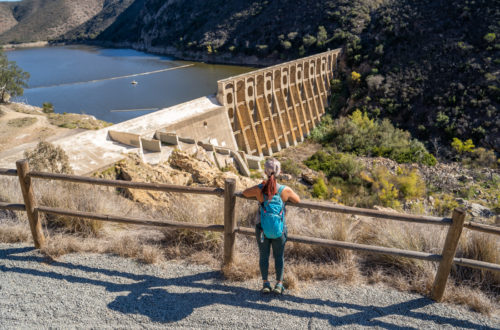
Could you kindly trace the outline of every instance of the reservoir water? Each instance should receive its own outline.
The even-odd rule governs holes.
[[[44,102],[52,102],[56,113],[70,112],[90,114],[99,119],[115,123],[136,117],[199,97],[216,93],[218,80],[250,71],[249,67],[209,64],[176,60],[171,57],[152,55],[128,49],[110,49],[88,46],[63,46],[59,47],[36,48],[7,51],[7,57],[31,75],[28,83],[29,87],[24,89],[24,95],[14,100],[41,107]]]

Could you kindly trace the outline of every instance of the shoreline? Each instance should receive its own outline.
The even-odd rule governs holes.
[[[260,58],[254,55],[248,56],[240,54],[224,53],[208,54],[197,51],[181,51],[172,46],[158,47],[148,47],[138,43],[122,42],[118,43],[110,42],[89,41],[85,42],[66,42],[65,45],[69,45],[73,44],[78,45],[85,45],[96,46],[106,48],[126,48],[135,50],[150,54],[169,56],[179,60],[198,62],[213,64],[233,65],[255,67],[266,67],[282,63],[285,60],[280,60],[268,58]]]
[[[14,44],[5,44],[0,46],[2,49],[6,51],[18,49],[34,48],[38,48],[45,47],[52,45],[47,41],[36,41],[38,42],[33,42]]]
[[[254,55],[249,56],[240,54],[224,53],[208,54],[197,51],[181,51],[172,46],[160,47],[147,47],[141,44],[136,43],[124,42],[117,43],[109,42],[87,41],[84,42],[68,41],[57,42],[43,41],[32,42],[15,44],[5,44],[0,46],[5,51],[9,51],[19,49],[36,48],[40,48],[56,46],[69,46],[73,45],[94,46],[103,48],[126,49],[131,49],[149,54],[170,56],[177,60],[190,61],[210,64],[233,65],[252,67],[265,67],[275,65],[284,61],[270,58],[260,58]]]

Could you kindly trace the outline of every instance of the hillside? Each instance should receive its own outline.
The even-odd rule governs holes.
[[[1,3],[0,1],[0,34],[1,34],[13,27],[13,26],[17,24],[17,20],[15,18],[11,9],[10,3]]]
[[[24,0],[20,2],[4,3],[0,3],[0,35],[0,43],[16,43],[51,40],[58,38],[94,18],[92,29],[88,29],[87,32],[92,33],[100,32],[109,25],[107,18],[102,18],[102,15],[110,15],[116,18],[121,12],[132,1],[122,0],[90,0],[82,1],[60,0]],[[95,19],[99,17],[102,19]]]
[[[397,126],[410,131],[416,137],[426,142],[433,153],[444,158],[450,157],[450,143],[455,136],[463,140],[471,139],[475,145],[500,152],[500,21],[500,0],[435,0],[359,0],[303,1],[291,0],[227,1],[217,0],[212,1],[108,0],[95,0],[85,3],[89,9],[76,20],[57,29],[53,27],[70,15],[69,1],[24,0],[19,5],[12,5],[14,16],[20,23],[0,36],[0,42],[8,40],[30,41],[36,39],[57,37],[59,41],[93,42],[103,45],[131,47],[142,50],[174,55],[180,58],[219,62],[248,63],[267,65],[339,47],[344,47],[339,84],[335,84],[335,93],[330,111],[334,117],[349,113],[358,108],[366,112],[372,117],[389,117]],[[57,10],[64,14],[54,18],[49,14],[57,1]],[[99,6],[105,9],[95,12]]]
[[[346,113],[356,108],[362,108],[374,116],[388,117],[421,139],[447,145],[452,137],[471,138],[477,144],[500,151],[500,116],[498,109],[500,98],[499,78],[500,66],[500,45],[496,36],[500,36],[500,2],[482,0],[471,2],[463,0],[447,1],[394,1],[390,0],[322,1],[260,1],[207,2],[200,0],[186,2],[176,1],[141,0],[134,3],[134,7],[99,36],[97,40],[126,43],[139,49],[172,52],[167,46],[174,46],[176,56],[192,57],[194,53],[210,54],[216,62],[219,54],[230,53],[237,56],[255,55],[263,59],[279,61],[344,46],[343,79],[348,82],[352,70],[362,74],[359,81],[341,86],[333,114]]]

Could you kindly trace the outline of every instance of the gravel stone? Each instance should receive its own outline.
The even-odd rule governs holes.
[[[317,282],[298,292],[288,291],[282,296],[259,294],[260,283],[256,280],[239,283],[224,281],[219,272],[206,266],[189,264],[177,261],[170,261],[157,265],[144,265],[131,260],[111,255],[95,254],[71,254],[63,256],[56,261],[50,261],[30,246],[19,244],[0,244],[0,329],[37,328],[62,328],[66,329],[81,328],[175,328],[204,329],[208,328],[269,329],[283,328],[318,329],[337,327],[352,329],[359,329],[371,327],[389,329],[465,328],[472,329],[500,329],[499,315],[489,317],[458,306],[436,303],[419,295],[399,292],[383,286],[345,286],[329,282]]]

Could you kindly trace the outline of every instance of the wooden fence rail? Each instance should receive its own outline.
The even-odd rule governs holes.
[[[0,209],[28,212],[27,213],[34,242],[36,248],[42,248],[45,242],[45,238],[41,229],[40,213],[77,217],[86,219],[115,222],[129,224],[185,229],[224,232],[224,264],[231,264],[234,256],[236,233],[251,236],[255,235],[254,229],[237,226],[235,215],[236,198],[248,199],[243,196],[241,192],[235,192],[236,184],[234,179],[227,179],[224,188],[190,187],[162,184],[110,180],[72,175],[30,171],[27,160],[21,160],[16,163],[17,170],[0,168],[0,176],[18,176],[25,204],[17,204],[0,202]],[[213,195],[219,197],[224,197],[224,225],[191,223],[165,220],[155,220],[91,213],[36,205],[31,178],[125,188],[151,190],[166,192]],[[486,262],[462,258],[455,258],[456,250],[463,228],[490,234],[500,235],[500,228],[472,222],[464,222],[465,216],[465,211],[459,208],[454,210],[452,218],[411,215],[337,205],[332,203],[302,202],[288,206],[338,213],[351,214],[370,217],[374,219],[383,219],[432,225],[449,226],[442,254],[436,254],[340,241],[310,237],[292,234],[287,237],[289,241],[307,244],[346,249],[368,253],[373,253],[438,262],[439,264],[430,297],[437,301],[441,301],[452,264],[492,271],[500,272],[500,265]]]
[[[222,225],[199,224],[184,222],[180,222],[165,220],[159,221],[140,218],[125,217],[109,215],[105,215],[93,213],[67,210],[68,209],[53,208],[42,206],[38,206],[38,211],[43,213],[57,215],[78,217],[81,218],[100,221],[121,223],[130,224],[151,226],[164,227],[168,227],[180,229],[202,230],[224,232],[224,226]]]
[[[302,202],[295,204],[287,204],[287,206],[318,210],[322,211],[340,213],[373,217],[376,219],[386,219],[406,222],[439,225],[449,226],[452,222],[452,218],[444,218],[428,216],[409,215],[405,214],[368,209],[344,206],[330,203],[306,202]],[[235,195],[240,198],[251,200],[251,198],[244,197],[242,193],[240,192]]]
[[[0,202],[0,209],[3,209],[17,211],[26,211],[26,208],[24,204],[15,204]]]
[[[12,169],[8,169],[0,168],[0,175],[7,176],[18,176],[17,171],[18,170]]]
[[[78,183],[125,188],[130,188],[137,189],[179,193],[202,194],[221,196],[224,196],[224,190],[219,188],[199,187],[191,187],[172,185],[167,184],[147,183],[118,180],[112,180],[63,174],[51,173],[33,171],[28,174],[30,178],[37,178],[49,180],[55,180]]]

